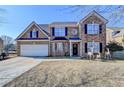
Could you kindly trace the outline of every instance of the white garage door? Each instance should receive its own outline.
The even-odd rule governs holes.
[[[39,45],[21,45],[20,52],[21,56],[48,56],[48,44],[43,44]]]

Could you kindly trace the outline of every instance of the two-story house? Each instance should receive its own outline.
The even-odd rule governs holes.
[[[54,22],[50,24],[37,24],[36,22],[32,22],[17,38],[17,54],[20,56],[81,56],[81,57],[86,55],[88,51],[91,51],[91,47],[93,47],[93,52],[96,53],[104,53],[104,49],[106,44],[106,26],[107,20],[102,16],[95,11],[90,12],[88,15],[78,22]]]

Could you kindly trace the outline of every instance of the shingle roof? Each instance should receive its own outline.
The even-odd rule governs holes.
[[[67,38],[63,37],[56,37],[52,40],[69,40]]]
[[[69,38],[69,40],[82,40],[79,38]]]
[[[123,36],[124,34],[124,30],[121,30],[120,33],[119,33],[113,36],[116,37]]]
[[[49,30],[49,24],[38,24],[41,29],[48,35],[49,35],[48,28]]]
[[[48,38],[19,38],[16,40],[48,40]]]
[[[49,26],[49,24],[38,24],[42,29],[48,32]]]
[[[77,26],[77,22],[54,22],[50,24],[50,26],[55,25],[64,25],[73,26]]]
[[[118,31],[116,30],[120,30],[124,29],[124,27],[108,27],[106,28],[111,29],[115,31],[115,30]]]

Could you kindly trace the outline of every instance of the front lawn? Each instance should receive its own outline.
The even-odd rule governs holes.
[[[99,62],[84,60],[75,60],[73,61],[64,61],[48,62],[44,62],[27,72],[18,77],[14,80],[6,85],[4,86],[13,87],[11,86],[22,87],[55,87],[53,86],[60,87],[81,87],[94,86],[92,87],[98,86],[103,87],[103,86],[107,87],[112,86],[123,86],[124,88],[124,61],[119,61]]]

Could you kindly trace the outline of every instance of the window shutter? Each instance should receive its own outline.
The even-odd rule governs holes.
[[[87,34],[87,24],[85,24],[85,34]]]
[[[87,53],[87,43],[85,43],[85,53]]]
[[[68,34],[68,29],[69,28],[65,27],[65,36],[69,35]]]
[[[32,31],[30,31],[30,38],[32,38]]]
[[[52,27],[52,36],[56,35],[55,34],[55,29],[56,28]]]
[[[38,39],[38,31],[36,31],[36,36]]]
[[[101,42],[100,45],[100,53],[102,53],[102,48],[103,50],[102,44]]]
[[[101,35],[102,31],[102,25],[99,25],[99,32]]]

